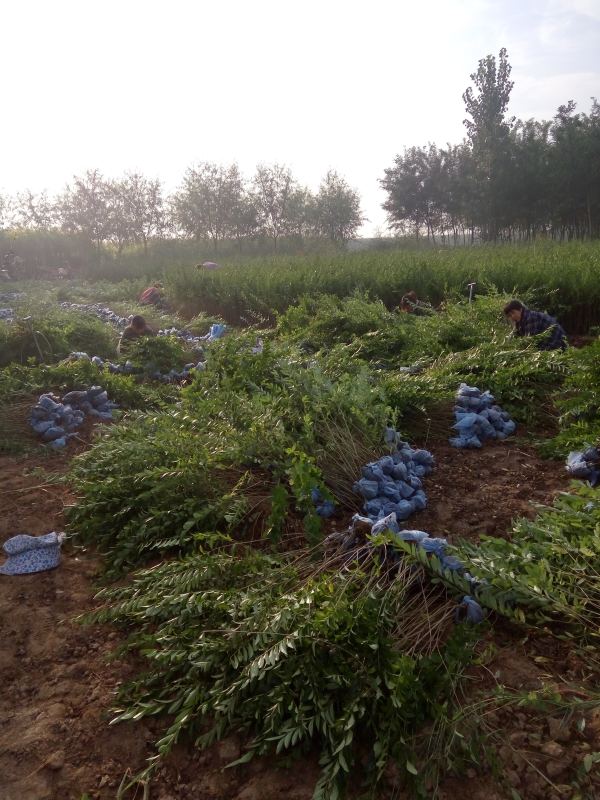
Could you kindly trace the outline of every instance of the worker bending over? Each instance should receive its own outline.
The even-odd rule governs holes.
[[[512,300],[504,306],[504,315],[515,324],[515,336],[535,336],[548,331],[547,335],[537,343],[538,349],[543,350],[566,349],[566,334],[564,330],[555,318],[543,312],[531,310],[519,300]]]
[[[417,316],[423,316],[435,313],[433,308],[430,304],[420,300],[419,299],[415,291],[408,291],[401,299],[400,306],[400,310],[406,313],[411,313]]]
[[[155,283],[142,292],[139,298],[139,303],[142,305],[152,305],[160,309],[167,307],[163,292],[163,287],[161,283]]]
[[[122,332],[117,349],[119,355],[126,353],[130,346],[131,342],[145,336],[156,336],[155,332],[148,326],[144,318],[140,315],[136,315],[131,318],[130,323]]]

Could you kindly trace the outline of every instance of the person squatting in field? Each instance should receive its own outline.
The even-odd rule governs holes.
[[[166,303],[163,296],[163,286],[159,283],[155,283],[142,292],[139,298],[139,303],[142,305],[152,305],[158,308],[166,308]]]
[[[417,294],[411,290],[404,295],[401,299],[400,306],[400,310],[406,313],[411,313],[417,316],[422,316],[434,313],[433,307],[429,304],[418,299]]]
[[[154,336],[157,334],[147,324],[145,320],[142,316],[136,315],[131,318],[130,324],[123,330],[117,349],[119,355],[126,353],[132,341],[145,336]]]
[[[537,345],[540,350],[566,349],[566,334],[564,330],[555,318],[543,312],[531,310],[519,300],[512,300],[504,306],[504,315],[515,324],[515,336],[535,336],[547,332],[547,336],[539,340]]]

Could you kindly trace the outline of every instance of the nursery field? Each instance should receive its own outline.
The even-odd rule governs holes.
[[[527,252],[519,282],[505,266],[517,250],[482,251],[479,273],[470,254],[391,255],[389,269],[359,253],[338,270],[288,264],[231,266],[208,276],[180,270],[164,276],[168,310],[149,310],[136,302],[144,283],[19,283],[0,287],[1,538],[67,532],[57,568],[25,575],[0,574],[0,621],[3,630],[0,753],[2,800],[262,800],[319,798],[585,800],[600,797],[600,501],[595,484],[600,476],[600,346],[592,327],[600,322],[594,284],[600,250],[580,245]],[[544,338],[515,339],[501,312],[516,285],[522,299],[557,313],[577,345],[563,351],[539,349]],[[127,316],[141,312],[160,335],[139,340],[121,357],[115,349]],[[409,287],[437,307],[423,316],[400,313],[393,307]],[[470,304],[466,285],[474,280],[480,291]]]

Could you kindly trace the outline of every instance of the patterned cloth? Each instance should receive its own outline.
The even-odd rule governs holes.
[[[10,575],[29,574],[56,568],[60,562],[60,547],[65,535],[53,532],[38,537],[21,534],[8,539],[3,545],[3,549],[8,557],[4,564],[0,566],[0,574]]]
[[[564,330],[560,325],[555,318],[545,313],[532,310],[527,308],[523,308],[521,319],[516,325],[515,332],[517,336],[534,336],[548,331],[549,335],[543,339],[538,344],[538,348],[542,350],[565,349],[566,345],[566,335]]]

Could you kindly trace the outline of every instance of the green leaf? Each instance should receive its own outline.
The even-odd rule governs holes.
[[[227,764],[225,768],[230,768],[242,765],[247,763],[252,760],[255,755],[255,750],[249,750],[243,755],[238,759],[228,764]]]

